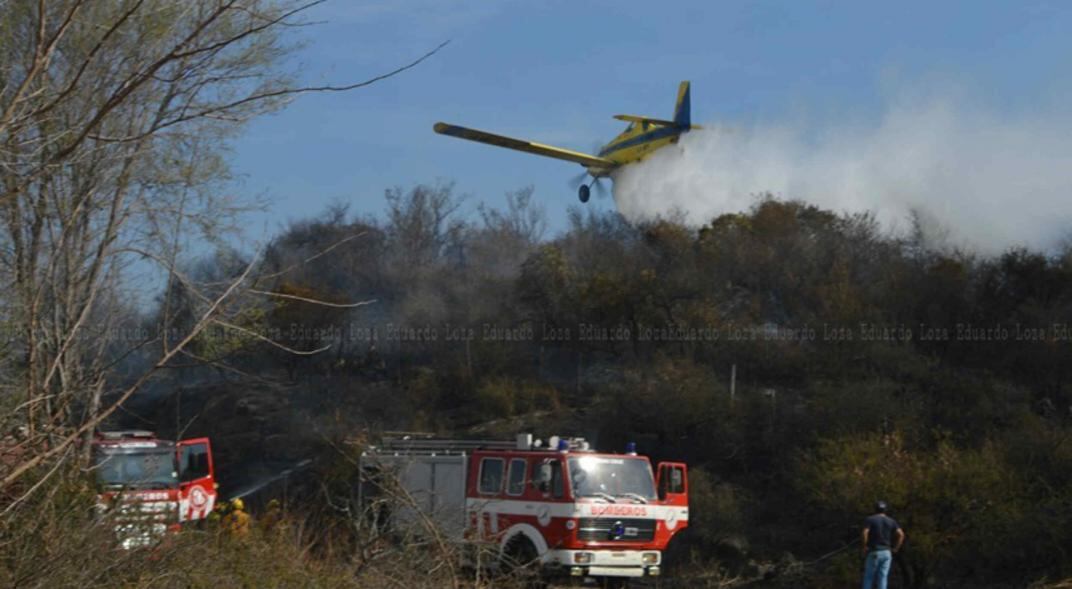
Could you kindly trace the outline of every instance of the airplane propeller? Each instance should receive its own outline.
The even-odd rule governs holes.
[[[582,203],[588,202],[591,192],[590,188],[594,187],[597,193],[601,197],[607,196],[607,190],[600,177],[592,176],[592,182],[588,185],[585,184],[585,179],[591,175],[586,171],[570,179],[570,186],[578,191],[578,196]]]
[[[569,183],[571,187],[577,190],[580,199],[582,203],[586,203],[589,199],[590,193],[590,188],[594,187],[597,193],[601,197],[606,197],[609,191],[601,181],[601,177],[592,176],[592,180],[589,186],[585,184],[585,179],[591,175],[586,171],[577,176],[571,178]]]
[[[592,181],[590,185],[585,185],[585,179],[590,176],[590,172],[586,171],[570,179],[569,183],[572,188],[578,191],[579,200],[583,203],[588,202],[590,195],[590,187],[595,187],[596,191],[601,198],[607,195],[607,191],[604,185],[600,181],[600,177],[592,176]],[[602,147],[599,143],[595,143],[591,153],[598,153]]]
[[[607,196],[607,190],[605,186],[601,181],[601,178],[597,177],[593,177],[592,186],[594,186],[598,195],[602,198]]]
[[[569,180],[569,185],[572,189],[576,190],[584,182],[586,177],[587,177],[589,172],[585,171],[574,177]]]

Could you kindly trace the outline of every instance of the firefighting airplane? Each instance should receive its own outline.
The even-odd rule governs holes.
[[[578,196],[582,203],[588,202],[590,195],[590,186],[583,184],[584,177],[590,175],[593,179],[592,184],[598,187],[599,178],[607,177],[620,167],[640,161],[655,151],[667,145],[677,143],[682,134],[701,126],[691,125],[690,106],[690,83],[684,80],[679,87],[673,120],[667,120],[631,115],[614,115],[615,119],[629,122],[628,128],[599,150],[598,156],[529,141],[517,139],[441,122],[435,124],[433,130],[437,133],[577,163],[587,169],[578,179],[579,185]]]

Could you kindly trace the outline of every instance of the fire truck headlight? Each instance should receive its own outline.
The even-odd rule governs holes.
[[[659,560],[659,552],[646,552],[642,554],[642,563],[646,565],[653,565],[658,564]]]
[[[574,555],[574,564],[589,564],[592,562],[593,554],[589,552],[575,552]]]

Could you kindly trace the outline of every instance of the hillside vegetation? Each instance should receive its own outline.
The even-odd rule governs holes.
[[[263,274],[274,277],[266,289],[309,299],[369,303],[355,308],[323,307],[293,297],[247,305],[241,314],[250,332],[269,333],[294,350],[329,349],[301,357],[248,337],[203,337],[194,344],[200,356],[213,355],[230,368],[213,376],[203,366],[174,376],[174,384],[216,378],[232,390],[263,388],[249,378],[272,380],[291,393],[289,422],[272,425],[291,439],[323,440],[387,428],[506,438],[518,430],[586,435],[602,448],[615,449],[632,439],[656,459],[683,459],[691,465],[693,526],[675,549],[678,564],[719,566],[737,575],[804,575],[815,587],[847,584],[859,568],[855,543],[860,521],[877,497],[890,501],[910,538],[894,575],[912,586],[1010,585],[1069,573],[1067,524],[1072,513],[1069,374],[1071,341],[1061,324],[1072,319],[1072,254],[1013,250],[995,258],[925,248],[920,235],[884,235],[868,215],[839,215],[799,203],[760,198],[749,212],[722,216],[697,230],[669,221],[631,227],[615,215],[571,211],[569,228],[551,239],[543,236],[542,214],[527,190],[510,195],[507,211],[486,210],[478,220],[461,219],[449,185],[389,191],[386,218],[354,218],[340,208],[290,225],[265,250]],[[203,280],[226,278],[236,253],[195,264]],[[207,415],[192,427],[200,433],[226,437]],[[250,456],[265,449],[255,440],[247,445]],[[298,413],[313,429],[293,426]]]

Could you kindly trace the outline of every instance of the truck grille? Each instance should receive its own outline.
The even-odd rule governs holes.
[[[110,519],[118,541],[123,549],[130,549],[151,546],[157,543],[165,534],[169,525],[177,522],[178,504],[174,501],[145,501],[134,499],[125,499],[115,503],[110,511],[106,506],[99,506],[102,516]]]
[[[588,541],[651,541],[654,537],[656,525],[656,520],[624,518],[620,519],[608,518],[581,518],[579,522],[577,539]]]

